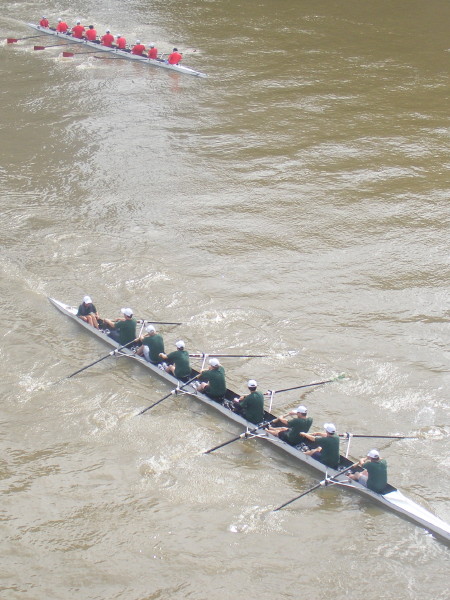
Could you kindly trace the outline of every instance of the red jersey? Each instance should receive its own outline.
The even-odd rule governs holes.
[[[112,34],[108,33],[106,33],[101,39],[101,44],[108,47],[112,47],[112,44],[114,40],[114,36]]]
[[[56,31],[62,33],[63,33],[67,32],[68,28],[68,24],[63,21],[59,22],[56,28]]]
[[[135,55],[142,55],[145,50],[145,46],[142,44],[137,44],[132,48],[131,53]]]
[[[48,19],[46,19],[42,18],[39,24],[41,27],[45,27],[47,28],[49,27],[49,23]]]
[[[97,34],[96,30],[94,29],[87,29],[85,32],[85,37],[88,41],[92,41],[96,40]]]
[[[170,64],[177,65],[182,59],[182,55],[178,52],[173,52],[169,55],[168,59],[168,63]]]
[[[126,47],[126,39],[122,36],[123,37],[118,37],[116,41],[117,47],[119,49],[125,49]]]
[[[154,47],[149,49],[148,56],[149,59],[157,59],[158,53],[158,52],[157,48]]]
[[[84,38],[83,37],[83,33],[85,32],[85,27],[79,24],[78,24],[72,28],[72,33],[73,37],[80,39]]]

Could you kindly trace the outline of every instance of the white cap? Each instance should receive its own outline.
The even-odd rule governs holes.
[[[255,380],[251,379],[250,379],[247,384],[249,388],[255,387],[256,389],[257,385],[257,382]]]
[[[81,22],[82,21],[78,20],[77,19],[76,24],[81,24]]]
[[[119,38],[123,36],[121,34],[117,34],[116,37]]]
[[[307,408],[305,406],[301,405],[291,412],[305,414],[307,414]]]
[[[133,314],[133,312],[131,308],[122,308],[121,311],[125,316],[131,317]]]
[[[140,40],[136,40],[136,44],[140,44],[141,43]]]
[[[48,18],[44,15],[41,17],[44,19]]]
[[[106,29],[106,33],[110,33],[110,29]]]
[[[153,325],[149,325],[146,327],[146,331],[149,333],[156,332],[156,330],[154,326]]]
[[[90,296],[87,295],[83,297],[83,303],[88,304],[92,303],[92,300]]]
[[[178,349],[184,348],[185,346],[185,344],[183,340],[180,340],[175,343],[177,344],[175,344]]]
[[[376,459],[380,458],[380,455],[377,449],[371,449],[367,454],[368,457]]]
[[[324,426],[325,431],[332,434],[336,433],[336,428],[334,424],[332,423],[325,423]]]
[[[209,361],[209,365],[213,367],[217,367],[220,366],[220,363],[218,359],[216,358],[211,358]]]
[[[155,45],[156,44],[152,43],[151,42],[150,47],[154,47]]]
[[[58,18],[58,22],[62,22],[62,18]]]

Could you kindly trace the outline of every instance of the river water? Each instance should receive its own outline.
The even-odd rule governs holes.
[[[77,18],[156,46],[164,53],[176,45],[185,52],[184,62],[210,75],[204,80],[120,60],[99,60],[87,55],[62,60],[59,48],[33,52],[33,43],[52,44],[52,38],[0,45],[2,117],[0,133],[1,239],[1,303],[4,323],[1,353],[1,586],[3,598],[160,600],[297,597],[448,599],[448,548],[417,527],[340,488],[320,489],[275,515],[270,509],[316,484],[317,476],[257,440],[239,441],[207,457],[201,452],[241,432],[192,398],[170,398],[138,419],[134,414],[171,390],[134,363],[110,358],[60,385],[54,382],[106,354],[109,350],[61,315],[47,302],[47,295],[75,305],[89,293],[103,316],[116,317],[121,307],[131,306],[137,316],[184,324],[161,328],[169,350],[180,336],[191,351],[270,355],[261,359],[223,359],[229,386],[242,394],[247,378],[257,378],[261,389],[280,389],[346,374],[346,379],[304,393],[277,394],[273,410],[277,415],[305,402],[318,430],[326,420],[335,422],[342,433],[418,435],[416,440],[353,440],[350,455],[362,456],[375,444],[389,463],[390,480],[408,496],[449,522],[450,419],[448,402],[449,314],[449,2],[442,0],[389,2],[266,0],[231,3],[214,0],[108,0],[47,1],[44,9],[53,24],[60,15],[72,25]],[[42,8],[29,0],[5,1],[0,19],[1,38],[34,35],[23,23],[40,19]]]

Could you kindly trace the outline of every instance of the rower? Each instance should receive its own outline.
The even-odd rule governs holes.
[[[99,324],[98,322],[99,316],[96,308],[92,302],[92,299],[87,295],[83,297],[83,301],[78,308],[77,317],[86,322],[90,325],[99,330]]]
[[[140,42],[140,40],[136,40],[136,43],[131,50],[131,53],[134,55],[142,56],[145,50],[145,45]]]
[[[225,371],[217,358],[211,358],[209,361],[209,368],[205,370],[202,370],[198,378],[201,383],[194,382],[193,386],[198,391],[203,392],[212,399],[217,402],[222,402],[224,398],[226,391]]]
[[[140,356],[144,356],[145,360],[155,365],[159,364],[159,355],[164,352],[164,342],[162,336],[156,332],[155,326],[149,324],[146,328],[146,335],[139,338],[142,343],[142,345],[138,347],[136,354]]]
[[[172,352],[168,355],[160,352],[159,357],[167,362],[162,363],[160,368],[173,375],[178,379],[184,382],[188,381],[191,375],[191,369],[189,361],[189,354],[185,349],[185,344],[183,340],[180,340],[175,343],[177,350]]]
[[[122,308],[121,311],[123,317],[113,321],[108,319],[104,319],[104,323],[112,330],[108,335],[122,346],[129,344],[136,338],[136,320],[133,316],[133,312],[131,308]]]
[[[331,423],[325,423],[324,426],[325,432],[316,432],[312,434],[301,432],[300,436],[319,445],[315,448],[307,451],[304,453],[313,457],[325,465],[332,468],[337,468],[340,460],[339,445],[339,438],[337,434],[335,425]]]
[[[361,458],[359,462],[360,466],[364,467],[364,471],[352,473],[348,475],[349,478],[356,481],[371,490],[381,494],[387,485],[387,464],[385,459],[381,459],[378,449],[373,449],[368,452],[366,457]]]
[[[313,421],[311,417],[307,417],[307,408],[301,405],[296,409],[288,413],[295,416],[295,418],[288,420],[284,418],[280,418],[273,422],[272,425],[279,423],[283,426],[281,427],[275,427],[266,428],[268,432],[291,445],[296,446],[304,441],[300,434],[301,433],[308,433]]]
[[[112,44],[114,40],[114,36],[111,33],[109,29],[107,29],[105,34],[102,36],[100,41],[102,45],[106,46],[107,47],[112,47]]]
[[[85,31],[85,27],[80,24],[82,23],[78,19],[75,26],[71,29],[73,38],[82,39]]]
[[[56,31],[59,33],[67,33],[68,29],[68,27],[67,23],[60,18],[58,18],[58,24],[56,27]]]
[[[116,37],[116,47],[121,50],[126,50],[126,39],[120,34],[119,33]]]
[[[50,28],[49,27],[49,22],[46,16],[42,16],[42,17],[39,23],[40,27]]]
[[[182,54],[178,52],[178,48],[173,48],[173,49],[172,53],[168,56],[167,63],[173,65],[178,65],[180,61],[181,63],[182,58]]]
[[[93,25],[89,25],[87,30],[85,32],[84,37],[90,42],[99,43],[97,39],[97,32]]]
[[[250,393],[246,395],[243,395],[238,398],[234,399],[234,411],[243,416],[247,420],[255,424],[261,423],[264,419],[264,397],[262,393],[257,390],[257,382],[251,378],[247,383]]]
[[[158,57],[158,51],[154,43],[151,43],[149,49],[148,54],[148,58],[151,59],[156,60]]]

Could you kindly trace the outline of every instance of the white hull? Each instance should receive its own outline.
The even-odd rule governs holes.
[[[35,30],[55,37],[66,43],[82,45],[99,51],[99,53],[104,52],[110,54],[118,59],[126,59],[152,66],[159,67],[180,73],[203,78],[208,76],[204,73],[200,72],[183,65],[171,65],[163,61],[150,59],[144,56],[139,56],[117,49],[108,47],[82,39],[75,38],[70,35],[57,32],[49,28],[42,27],[31,23],[26,24]]]
[[[375,493],[355,481],[347,481],[346,477],[341,483],[347,488],[351,489],[415,523],[441,539],[450,542],[450,525],[443,521],[421,506],[404,496],[401,492],[390,484],[388,493],[382,494]],[[331,478],[339,476],[339,471],[329,468],[292,446],[267,433],[263,428],[257,432],[258,437],[270,443],[316,471]],[[50,302],[59,310],[111,346],[116,348],[120,345],[103,333],[95,329],[76,316],[77,309],[49,297]],[[237,423],[250,430],[255,429],[255,425],[203,394],[197,392],[194,397]],[[122,352],[131,356],[156,375],[166,380],[173,388],[180,384],[176,378],[148,362],[143,358],[137,356],[127,349],[123,349]],[[352,462],[341,455],[341,463],[344,468]],[[239,395],[228,389],[226,396],[231,399]],[[196,390],[187,385],[186,390],[192,393]],[[266,412],[265,419],[276,418]]]

